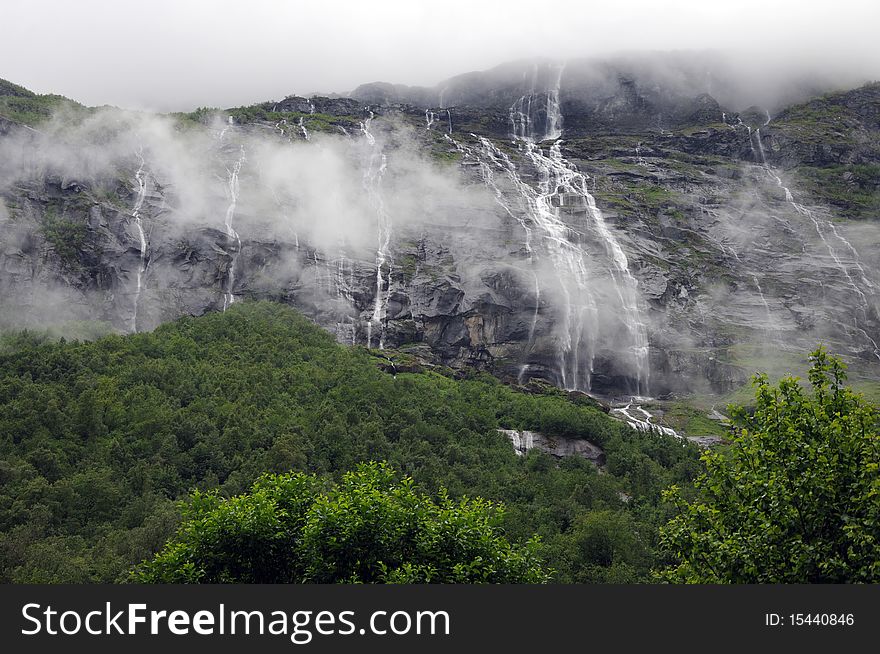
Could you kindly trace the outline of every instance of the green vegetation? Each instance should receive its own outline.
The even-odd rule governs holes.
[[[462,160],[462,156],[461,153],[454,149],[448,148],[443,149],[441,148],[434,148],[429,152],[433,160],[441,164],[456,164]]]
[[[301,117],[305,127],[310,130],[339,133],[338,125],[350,126],[358,124],[361,119],[355,116],[336,116],[317,112],[313,113],[303,112],[287,112],[271,111],[263,105],[254,105],[247,107],[240,107],[226,110],[226,114],[232,116],[237,123],[247,123],[259,120],[277,123],[282,120],[287,120],[289,128],[295,128]]]
[[[838,102],[841,96],[835,95],[826,95],[806,103],[788,108],[774,122],[774,127],[782,130],[788,135],[808,143],[821,144],[840,142],[852,142],[852,138],[848,132],[859,127],[858,119],[850,113],[844,105]]]
[[[133,575],[134,581],[153,583],[539,583],[548,580],[537,559],[538,541],[531,541],[523,547],[511,546],[498,527],[501,508],[479,499],[453,501],[441,490],[439,503],[416,491],[411,477],[397,482],[395,473],[385,464],[361,464],[356,471],[344,474],[339,485],[329,485],[317,476],[298,473],[264,476],[255,483],[250,494],[224,499],[214,493],[194,493],[184,513],[184,522],[173,539],[153,560],[144,563]]]
[[[664,422],[679,432],[692,436],[725,436],[729,435],[729,429],[720,421],[709,418],[706,410],[702,410],[681,401],[677,401],[663,407],[664,411],[663,418]]]
[[[223,113],[221,109],[217,107],[200,107],[190,112],[175,112],[170,115],[180,120],[203,124],[209,123],[215,116],[219,116]]]
[[[412,253],[405,253],[401,259],[400,267],[404,278],[407,282],[411,281],[415,275],[419,263],[417,255]]]
[[[53,94],[40,95],[0,78],[0,116],[21,123],[31,126],[35,126],[49,118],[58,110],[62,108],[79,111],[86,109],[82,105],[62,96]]]
[[[22,338],[19,350],[0,354],[0,580],[18,582],[74,582],[122,580],[133,566],[161,548],[181,520],[177,503],[195,489],[228,497],[246,492],[264,473],[304,472],[335,481],[364,462],[383,461],[413,480],[414,491],[437,499],[444,487],[450,498],[479,497],[506,505],[499,526],[510,543],[524,543],[536,534],[544,541],[546,561],[558,581],[645,581],[654,565],[658,528],[669,516],[659,497],[662,489],[674,483],[686,489],[700,470],[696,448],[663,436],[637,433],[591,405],[574,403],[555,389],[539,395],[517,392],[484,373],[459,380],[434,371],[386,374],[367,349],[341,347],[326,333],[288,307],[267,303],[242,303],[226,312],[179,320],[144,334],[108,337],[89,343],[65,342],[36,344]],[[607,461],[602,475],[588,460],[572,457],[558,461],[537,450],[519,458],[498,428],[531,429],[569,438],[586,438],[604,448]]]
[[[89,341],[104,337],[113,333],[113,328],[111,324],[100,321],[68,321],[60,324],[41,329],[33,329],[17,330],[4,332],[0,322],[0,354],[10,354],[23,349],[60,341],[73,339]]]
[[[679,217],[683,216],[679,207],[681,200],[680,196],[674,191],[664,186],[645,180],[637,180],[629,178],[616,178],[612,186],[594,193],[603,206],[612,208],[626,216],[640,216],[643,220],[652,221],[662,211],[675,213]]]
[[[859,219],[875,219],[880,213],[880,167],[875,163],[880,155],[880,134],[876,122],[876,107],[880,91],[880,84],[875,82],[847,92],[827,94],[803,104],[788,108],[774,120],[773,127],[775,138],[783,143],[786,149],[796,153],[802,163],[796,170],[799,188],[806,190],[815,202],[835,207],[835,213],[844,217]]]
[[[841,216],[853,218],[877,218],[880,214],[880,164],[845,164],[822,167],[802,166],[797,169],[798,178],[798,187],[807,190],[818,202],[836,207]]]
[[[346,115],[337,116],[318,112],[313,113],[303,112],[287,112],[273,111],[269,108],[273,103],[263,103],[254,105],[232,108],[225,110],[208,107],[200,107],[191,112],[171,114],[185,123],[208,124],[214,117],[219,116],[224,120],[230,116],[239,124],[245,124],[257,121],[280,123],[283,119],[287,123],[282,129],[293,130],[299,135],[298,123],[302,118],[304,127],[310,131],[319,131],[339,134],[339,126],[350,128],[357,125],[361,120],[358,116]]]
[[[86,224],[70,220],[57,214],[51,206],[44,214],[40,226],[40,231],[52,247],[64,266],[69,269],[74,269],[80,266],[80,256],[88,233]]]
[[[36,94],[26,88],[13,83],[7,80],[0,78],[0,96],[25,97],[36,97]]]
[[[789,376],[773,387],[764,375],[756,376],[756,405],[752,414],[741,409],[733,415],[738,432],[728,452],[708,452],[702,456],[708,471],[697,479],[698,498],[689,503],[674,486],[666,495],[677,507],[679,513],[662,530],[661,544],[670,564],[659,576],[668,581],[690,583],[787,583],[854,582],[877,583],[880,579],[880,445],[877,410],[845,386],[845,365],[820,348],[813,353],[809,380],[813,393],[806,392],[797,379]]]

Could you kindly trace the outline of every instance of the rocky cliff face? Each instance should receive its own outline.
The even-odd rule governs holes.
[[[357,99],[295,98],[230,113],[228,121],[210,124],[148,119],[107,112],[29,128],[8,120],[0,123],[0,318],[6,327],[99,320],[119,331],[143,331],[184,314],[196,315],[254,297],[292,303],[344,342],[409,350],[428,363],[485,369],[522,384],[535,377],[561,386],[608,395],[730,391],[758,368],[786,368],[820,340],[847,356],[863,376],[879,378],[878,231],[875,221],[879,86],[869,86],[781,111],[773,116],[759,108],[736,112],[686,84],[662,84],[620,69],[595,74],[549,63],[463,77],[435,90],[372,85],[356,91]]]

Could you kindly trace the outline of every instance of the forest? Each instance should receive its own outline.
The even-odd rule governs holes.
[[[234,304],[227,312],[182,318],[146,333],[70,342],[33,331],[5,335],[0,343],[0,581],[22,583],[124,582],[141,562],[152,558],[178,529],[197,497],[231,498],[245,493],[266,474],[304,474],[332,485],[371,461],[390,471],[416,494],[455,501],[478,500],[502,507],[495,528],[513,544],[532,547],[549,579],[556,582],[647,582],[665,559],[660,549],[660,527],[676,514],[675,503],[663,499],[663,490],[675,485],[682,497],[694,497],[694,480],[704,468],[696,446],[673,437],[636,431],[605,413],[600,406],[553,388],[516,388],[483,373],[457,373],[439,366],[392,374],[386,363],[396,353],[337,345],[333,337],[291,308],[265,301]],[[519,457],[500,429],[528,429],[559,437],[587,439],[606,453],[602,468],[576,455],[559,459],[534,449]]]

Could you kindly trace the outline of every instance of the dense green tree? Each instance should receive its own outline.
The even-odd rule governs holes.
[[[184,511],[184,523],[162,551],[135,571],[133,581],[152,583],[207,583],[230,582],[257,583],[541,583],[550,577],[539,562],[539,542],[533,538],[523,546],[511,545],[498,528],[503,507],[480,499],[453,501],[443,492],[437,501],[415,490],[412,478],[396,479],[393,470],[385,464],[370,463],[344,475],[338,485],[328,485],[315,476],[299,473],[265,476],[256,482],[249,494],[223,499],[215,493],[195,493]]]
[[[740,409],[735,415],[738,432],[729,451],[705,452],[706,473],[696,480],[699,498],[688,504],[674,487],[668,495],[680,511],[662,530],[661,543],[671,565],[660,574],[667,581],[691,583],[771,583],[880,582],[880,443],[877,411],[845,385],[845,364],[820,349],[812,353],[809,380],[812,392],[806,391],[796,378],[786,378],[774,387],[763,374],[756,377],[756,404],[753,414]]]

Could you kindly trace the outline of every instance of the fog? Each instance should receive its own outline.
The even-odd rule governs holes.
[[[339,0],[331,4],[261,0],[247,2],[155,0],[147,4],[115,0],[45,0],[38,3],[16,0],[3,3],[4,38],[0,42],[0,76],[42,93],[61,93],[89,105],[110,105],[166,111],[191,109],[197,106],[236,106],[293,94],[347,92],[364,82],[377,81],[432,86],[459,73],[490,68],[506,61],[531,57],[580,58],[637,50],[724,50],[731,61],[749,60],[758,70],[783,66],[858,79],[880,79],[880,51],[875,45],[880,4],[869,0],[842,0],[832,3],[748,0],[709,3],[703,0],[635,1],[611,3],[446,0],[434,3],[382,0],[369,3]]]
[[[16,311],[6,306],[4,321],[16,324],[55,323],[110,317],[116,327],[127,331],[151,328],[174,313],[200,311],[226,293],[229,302],[238,277],[223,266],[247,267],[247,287],[254,293],[294,292],[301,304],[330,319],[358,322],[350,293],[376,280],[377,236],[385,228],[388,243],[415,242],[427,231],[450,229],[477,237],[483,229],[498,230],[498,209],[484,188],[465,182],[456,167],[434,163],[425,151],[420,130],[402,128],[392,119],[377,120],[369,139],[363,133],[349,137],[316,132],[303,142],[295,125],[284,135],[282,125],[231,125],[217,117],[211,125],[182,124],[168,117],[105,108],[84,117],[61,112],[38,130],[21,130],[0,140],[0,194],[28,195],[11,221],[6,207],[0,203],[0,242],[19,261],[40,221],[58,208],[51,202],[79,187],[97,204],[88,217],[89,228],[105,249],[99,256],[114,262],[119,285],[112,289],[84,289],[47,279],[42,270],[31,274],[27,285],[7,289],[9,302],[23,302]],[[446,252],[460,262],[461,285],[480,285],[481,266],[468,264],[484,247],[477,238],[447,243]],[[145,200],[138,200],[138,181],[134,178],[141,156]],[[142,221],[146,248],[140,246],[135,222]],[[179,259],[189,249],[197,254],[193,263]],[[355,284],[355,261],[361,267]]]

